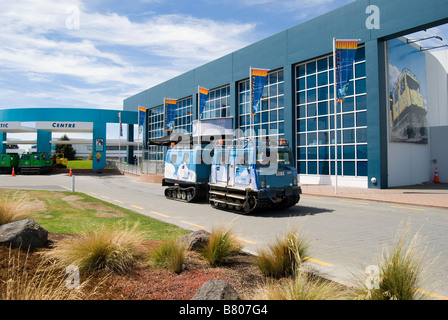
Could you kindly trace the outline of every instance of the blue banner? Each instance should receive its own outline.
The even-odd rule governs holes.
[[[138,123],[139,129],[138,127],[138,132],[140,135],[143,131],[143,127],[146,115],[146,108],[142,107],[139,107],[138,119]]]
[[[170,131],[168,132],[174,131],[175,127],[175,121],[177,105],[177,100],[169,99],[165,99],[164,103],[165,107],[165,131]]]
[[[199,87],[198,92],[199,96],[198,101],[199,99],[199,119],[201,119],[203,114],[208,97],[209,90],[205,89],[206,88]]]
[[[353,70],[353,64],[354,62],[358,44],[358,40],[335,40],[335,49],[336,71],[336,80],[337,102],[343,102],[347,93],[349,82],[352,76]]]
[[[251,111],[252,115],[255,115],[260,109],[260,103],[264,88],[264,87],[266,83],[268,70],[262,69],[251,69],[251,84],[250,82],[251,88]]]

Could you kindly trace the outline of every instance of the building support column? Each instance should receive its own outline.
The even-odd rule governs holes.
[[[130,164],[134,164],[133,158],[134,156],[134,146],[127,146],[127,163]],[[128,124],[127,129],[128,127],[127,137],[127,141],[130,142],[134,142],[134,125],[132,124]]]
[[[7,141],[7,133],[5,132],[0,132],[0,153],[2,154],[6,153],[7,149],[7,145],[3,143]]]
[[[106,165],[106,123],[102,123],[94,122],[93,125],[93,134],[92,157],[92,170],[101,170],[105,169]]]
[[[388,103],[387,82],[388,81],[387,68],[386,42],[374,39],[365,43],[366,56],[366,65],[367,105],[367,130],[368,152],[368,187],[381,189],[388,188],[388,157],[387,153],[388,137],[387,113],[389,109]],[[372,182],[373,178],[377,182]]]
[[[40,153],[40,152],[44,152],[48,154],[49,155],[51,155],[51,143],[50,143],[52,136],[52,132],[48,131],[41,130],[37,130],[37,144],[36,151]]]

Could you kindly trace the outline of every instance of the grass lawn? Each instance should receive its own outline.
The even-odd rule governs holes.
[[[71,160],[73,161],[68,161],[67,168],[78,169],[92,169],[92,160]]]
[[[149,240],[157,240],[174,239],[190,232],[176,226],[157,220],[97,199],[82,193],[60,192],[17,190],[10,190],[0,189],[0,194],[13,194],[16,192],[25,193],[30,204],[29,217],[34,220],[51,233],[60,234],[77,234],[87,228],[98,227],[103,224],[107,226],[119,223],[128,224],[131,226],[138,222],[140,227],[145,233],[145,237]]]

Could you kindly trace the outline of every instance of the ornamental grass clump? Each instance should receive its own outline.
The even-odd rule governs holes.
[[[418,232],[411,238],[409,224],[398,232],[391,249],[384,248],[379,263],[368,268],[368,274],[355,276],[354,295],[354,299],[381,300],[416,300],[425,299],[421,289],[424,283],[425,268],[424,264],[430,260],[425,258],[427,250],[422,247],[421,238]]]
[[[267,249],[263,249],[258,252],[257,261],[256,260],[257,265],[263,274],[276,278],[292,276],[294,273],[302,264],[306,259],[309,254],[310,243],[305,237],[301,235],[297,229],[294,229],[286,233],[286,234],[283,238],[279,238],[273,243],[269,245]]]
[[[259,300],[337,300],[344,299],[346,295],[345,289],[340,285],[336,283],[319,277],[307,272],[301,268],[299,268],[294,272],[293,276],[274,281],[268,281],[263,285],[257,288],[252,299]]]
[[[170,240],[164,242],[152,251],[150,258],[153,266],[157,268],[164,268],[176,273],[180,273],[182,271],[186,255],[187,249],[186,245],[176,240]]]
[[[78,267],[80,271],[86,272],[101,271],[101,270],[122,273],[124,273],[132,267],[138,259],[143,258],[142,244],[144,239],[144,233],[138,229],[138,222],[133,226],[124,225],[119,224],[109,227],[102,225],[99,228],[86,230],[76,237],[67,238],[58,242],[53,250],[48,251],[46,254],[56,259],[62,267],[66,267],[72,265]]]
[[[12,194],[7,193],[0,195],[0,226],[9,223],[17,221],[28,218],[30,214],[30,211],[32,208],[30,204],[27,200],[26,195],[17,192]]]
[[[204,257],[210,265],[218,265],[226,261],[226,260],[242,250],[243,247],[242,242],[235,237],[231,228],[224,226],[219,226],[213,228],[211,232],[209,242],[206,244],[201,252]]]

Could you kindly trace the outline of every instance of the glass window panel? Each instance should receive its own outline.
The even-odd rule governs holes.
[[[300,77],[305,75],[306,71],[306,67],[303,63],[303,65],[299,65],[296,69],[297,75]]]
[[[357,94],[366,93],[366,79],[359,79],[361,80],[356,80],[356,92]]]
[[[359,128],[361,129],[357,129],[356,132],[357,143],[366,143],[367,141],[367,128]]]
[[[308,174],[317,174],[317,161],[308,161]]]
[[[312,102],[316,102],[316,89],[311,89],[313,90],[308,90],[307,93],[307,101],[308,103]]]
[[[347,114],[343,114],[343,127],[346,128],[354,127],[355,126],[354,121],[354,113],[349,113]]]
[[[306,103],[306,91],[302,91],[297,94],[297,100],[298,104],[302,104]]]
[[[319,147],[319,159],[328,160],[330,156],[329,147]]]
[[[300,174],[305,174],[307,173],[306,168],[306,161],[299,161],[299,167],[298,165],[299,173]]]
[[[299,132],[304,132],[308,131],[306,129],[306,120],[299,120],[299,123],[298,128]]]
[[[367,154],[367,145],[358,145],[357,148],[357,158],[360,159],[368,159]]]
[[[315,118],[311,118],[307,120],[307,130],[310,131],[316,131],[317,129],[317,119]]]
[[[306,133],[302,133],[304,134],[299,134],[299,138],[298,140],[299,146],[305,146],[306,144]]]
[[[349,129],[351,130],[343,130],[343,142],[346,143],[355,143],[355,130],[353,129]]]
[[[319,72],[327,70],[328,62],[328,58],[325,58],[321,59],[317,61],[318,71]]]
[[[328,102],[320,102],[318,105],[318,115],[327,115],[328,113]]]
[[[363,60],[365,60],[365,47],[358,47],[356,53],[355,58],[355,62],[359,62]]]
[[[355,176],[355,162],[353,161],[344,161],[343,164],[343,175],[346,176]]]
[[[349,112],[354,110],[354,98],[346,98],[342,104],[343,106],[343,112]]]
[[[318,100],[320,101],[327,100],[328,98],[328,87],[322,87],[318,89]]]
[[[306,116],[306,107],[307,106],[304,105],[300,106],[296,109],[298,109],[298,117],[301,118],[305,118]]]
[[[365,77],[366,75],[365,63],[360,63],[355,65],[355,76],[356,78]]]
[[[307,156],[307,152],[306,148],[298,148],[298,154],[299,160],[306,160]]]
[[[356,96],[356,110],[365,110],[367,109],[366,100],[366,95]]]
[[[327,144],[329,143],[329,132],[318,132],[318,140],[320,145]]]
[[[316,72],[316,61],[313,61],[306,64],[306,73],[308,74],[312,74]]]
[[[357,164],[357,176],[368,176],[368,162],[364,161],[358,161]]]
[[[326,72],[318,74],[318,86],[328,85],[328,74],[329,73]]]
[[[316,104],[309,104],[307,107],[307,117],[313,117],[317,115]]]
[[[367,112],[358,112],[356,115],[356,123],[358,127],[367,126]]]
[[[278,119],[279,121],[283,121],[284,119],[284,108],[280,108],[279,110],[278,108]]]
[[[319,117],[318,120],[318,128],[321,132],[321,130],[325,130],[329,129],[328,119],[330,118],[326,117]]]
[[[355,146],[353,145],[349,145],[347,146],[343,146],[343,158],[346,159],[350,160],[355,159]]]
[[[317,153],[317,149],[318,151],[317,147],[309,147],[307,151],[308,159],[315,160],[316,160],[318,155]]]
[[[317,145],[317,133],[308,133],[307,136],[307,143],[309,146],[316,145]]]
[[[319,161],[319,174],[324,175],[329,175],[329,162],[327,161]]]
[[[307,89],[311,89],[316,87],[316,76],[314,75],[312,76],[308,76],[307,79]]]
[[[273,121],[277,121],[277,112],[275,109],[274,111],[270,111],[270,119],[271,123]]]

